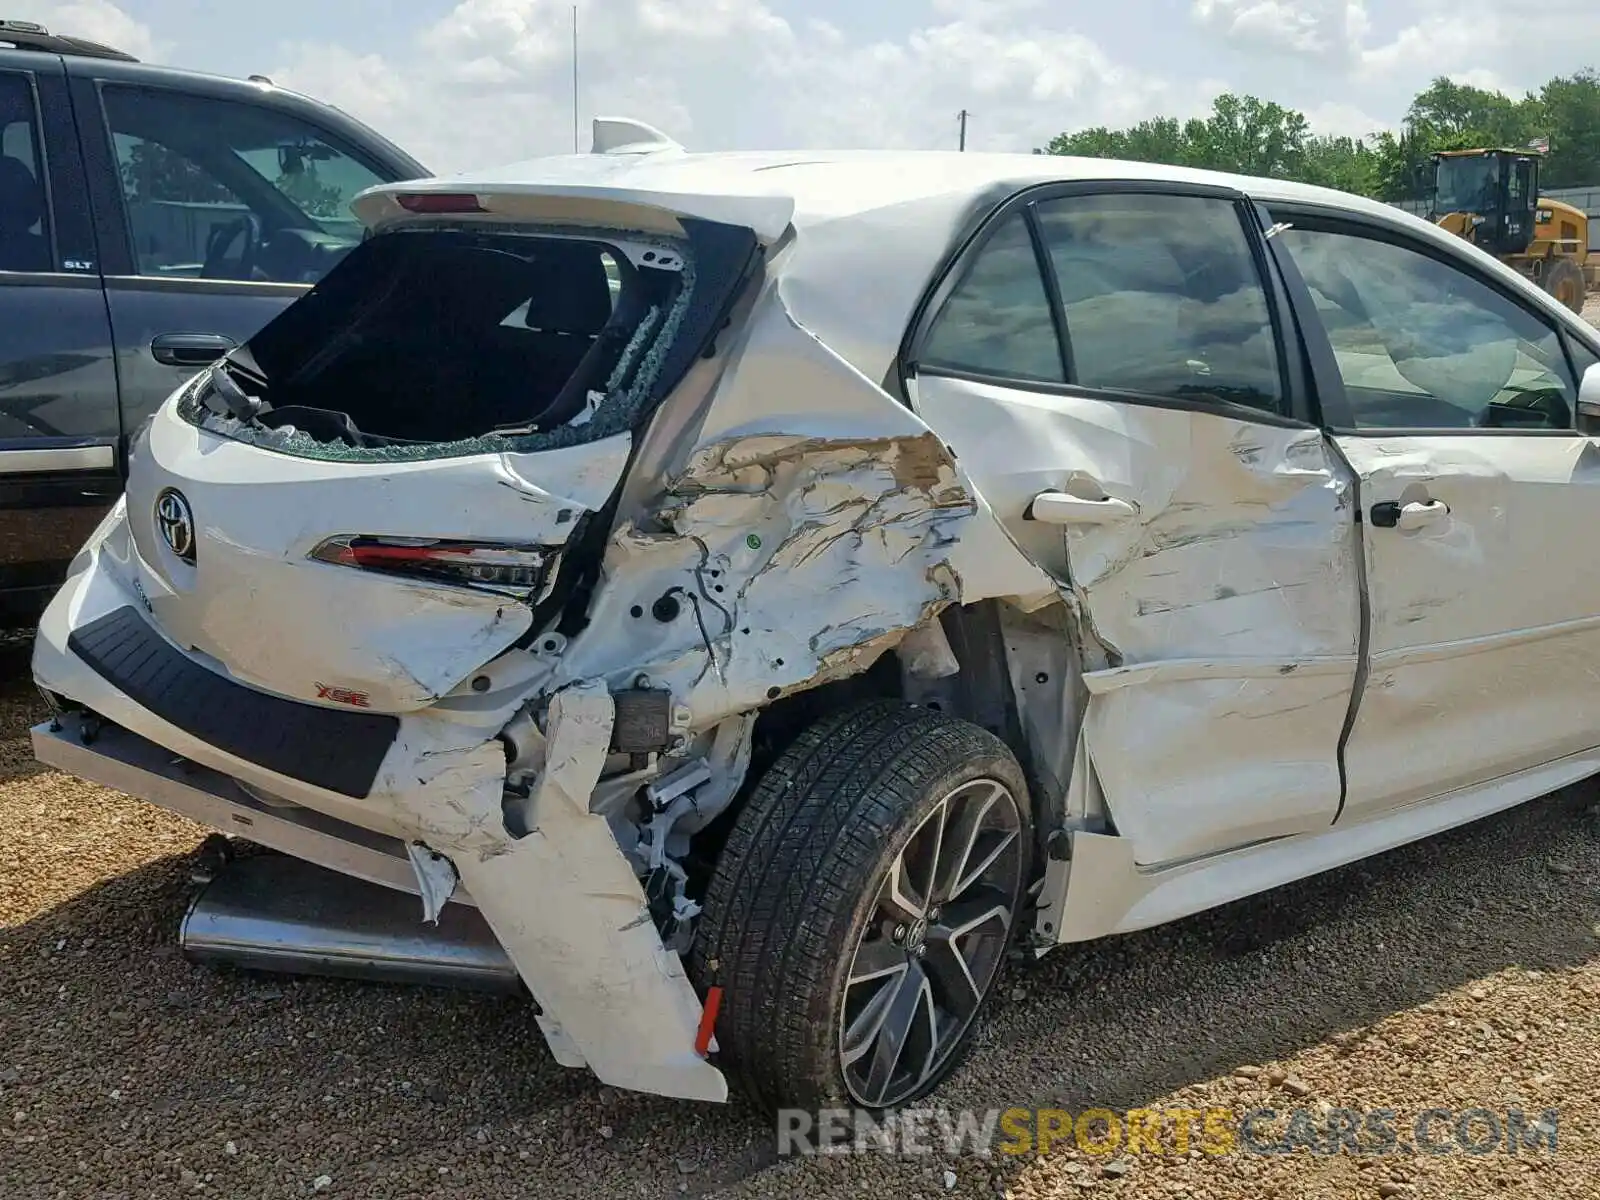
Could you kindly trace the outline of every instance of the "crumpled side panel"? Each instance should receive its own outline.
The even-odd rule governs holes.
[[[1297,660],[1310,656],[1348,656],[1356,651],[1355,531],[1350,512],[1351,493],[1318,431],[1277,427],[1215,416],[1119,404],[1115,428],[1104,423],[1105,402],[1085,400],[1086,419],[1055,419],[1064,458],[1095,478],[1110,496],[1130,500],[1140,511],[1131,522],[1069,528],[1067,550],[1075,586],[1090,595],[1088,607],[1097,633],[1128,665],[1171,658],[1240,656]]]
[[[1323,827],[1334,819],[1342,795],[1337,749],[1354,686],[1360,626],[1358,548],[1349,476],[1316,430],[1285,428],[1211,415],[1083,399],[1065,403],[1095,410],[1058,426],[1065,456],[1137,511],[1126,521],[1069,528],[1066,537],[1073,582],[1094,633],[1116,666],[1087,673],[1086,742],[1119,833],[1131,840],[1139,863],[1167,862],[1264,838]]]
[[[612,537],[589,629],[576,640],[562,667],[569,679],[602,676],[622,685],[642,674],[690,709],[696,730],[800,688],[857,673],[945,605],[1000,594],[1054,595],[1054,585],[1012,546],[941,440],[920,419],[791,321],[771,287],[755,310],[694,435],[653,495]]]

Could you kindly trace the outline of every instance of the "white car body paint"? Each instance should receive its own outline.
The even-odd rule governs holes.
[[[1474,446],[1441,464],[1439,442],[1340,445],[1355,474],[1317,430],[921,377],[909,409],[890,393],[901,342],[919,301],[978,216],[1035,183],[1118,178],[1225,184],[1259,199],[1323,203],[1381,220],[1488,274],[1592,346],[1571,314],[1486,255],[1395,209],[1319,189],[1131,163],[977,155],[692,155],[623,139],[619,153],[541,160],[490,173],[376,189],[354,205],[372,227],[427,223],[394,199],[405,192],[473,193],[486,209],[449,223],[605,226],[672,235],[690,218],[747,226],[768,249],[764,278],[741,299],[730,333],[635,433],[561,450],[380,463],[300,458],[191,427],[165,405],[136,456],[127,499],[92,536],[40,626],[33,667],[39,682],[156,745],[275,797],[446,856],[541,1004],[541,1025],[557,1059],[618,1085],[707,1100],[727,1094],[720,1073],[693,1050],[701,1004],[647,912],[637,872],[608,817],[618,797],[698,757],[714,768],[701,796],[731,797],[748,762],[751,714],[775,698],[860,672],[908,638],[927,678],[944,678],[944,655],[928,623],[949,605],[998,600],[1017,715],[1068,846],[1049,861],[1035,926],[1042,945],[1140,927],[1226,901],[1511,805],[1600,768],[1578,719],[1596,623],[1564,609],[1595,593],[1588,565],[1565,563],[1574,597],[1540,596],[1533,612],[1484,594],[1467,576],[1510,544],[1506,521],[1546,522],[1523,570],[1582,544],[1594,521],[1540,498],[1590,468],[1587,438],[1517,448],[1514,488],[1474,459]],[[192,658],[251,687],[319,705],[318,682],[353,689],[399,719],[399,732],[365,798],[331,793],[210,746],[120,694],[67,648],[70,631],[131,603]],[[579,515],[600,512],[617,495],[586,630],[512,649],[532,625],[527,606],[489,593],[376,579],[305,559],[322,537],[356,533],[506,538],[564,548]],[[1530,762],[1480,761],[1437,795],[1406,776],[1414,746],[1383,722],[1390,687],[1425,691],[1454,715],[1415,732],[1454,754],[1505,714],[1493,662],[1520,683],[1539,682],[1516,716]],[[1398,470],[1460,491],[1447,522],[1397,533],[1427,553],[1406,557],[1357,530],[1353,486]],[[623,773],[606,754],[616,715],[609,693],[643,679],[670,692],[679,750],[643,772]],[[1371,734],[1343,821],[1337,749],[1359,671],[1363,566],[1376,640],[1352,744]],[[204,539],[196,567],[163,559],[150,517],[162,487],[179,485],[194,504]],[[1093,488],[1125,505],[1110,522],[1025,520],[1035,494]],[[506,826],[507,756],[496,736],[517,729],[523,836]],[[91,778],[139,778],[85,747],[69,766]],[[670,592],[677,611],[659,620],[651,606]],[[1118,836],[1087,831],[1110,816]]]
[[[720,1101],[728,1096],[722,1074],[693,1050],[701,1007],[678,956],[662,946],[634,871],[620,854],[606,818],[589,812],[589,800],[604,767],[613,718],[612,698],[603,683],[592,680],[557,693],[550,704],[547,760],[525,809],[527,837],[454,860],[468,889],[540,1004],[547,1039],[556,1027],[570,1066],[578,1054],[601,1079],[624,1087],[686,1098]]]
[[[241,682],[299,699],[318,700],[317,683],[359,690],[380,711],[412,711],[430,704],[529,630],[530,611],[508,596],[397,581],[308,560],[318,542],[340,534],[401,534],[414,537],[484,537],[561,547],[583,513],[601,507],[624,467],[632,439],[626,433],[585,446],[535,455],[502,453],[408,462],[345,462],[299,458],[231,439],[186,423],[168,403],[133,447],[126,507],[139,546],[126,568],[143,589],[161,626],[173,640],[210,656]],[[169,485],[181,488],[200,521],[205,550],[191,567],[173,555],[154,529],[155,500]]]
[[[1444,504],[1442,516],[1420,528],[1369,528],[1366,544],[1371,630],[1369,671],[1347,750],[1349,816],[1381,811],[1525,770],[1589,749],[1596,743],[1592,699],[1600,648],[1600,556],[1583,551],[1600,530],[1600,449],[1591,437],[1507,434],[1494,436],[1350,436],[1337,439],[1368,493]]]

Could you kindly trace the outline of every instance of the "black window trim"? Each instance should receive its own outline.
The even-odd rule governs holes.
[[[1323,427],[1333,435],[1358,437],[1434,437],[1468,435],[1482,437],[1590,437],[1579,429],[1576,399],[1572,406],[1572,428],[1544,429],[1455,426],[1357,427],[1331,345],[1309,289],[1288,251],[1282,245],[1273,248],[1286,278],[1290,278],[1296,310],[1304,309],[1309,318],[1300,323],[1308,345],[1315,384],[1325,419]],[[1412,235],[1384,219],[1332,205],[1303,201],[1283,202],[1264,200],[1259,202],[1273,221],[1313,231],[1343,233],[1389,244],[1423,255],[1480,283],[1555,333],[1576,392],[1578,381],[1566,340],[1570,334],[1563,324],[1527,304],[1507,283],[1482,271],[1465,258]]]
[[[127,198],[123,190],[114,134],[104,98],[108,88],[133,92],[162,93],[192,102],[262,109],[304,126],[328,145],[351,158],[386,183],[392,172],[364,149],[302,113],[287,106],[260,99],[213,96],[179,86],[141,80],[95,77],[88,81],[93,87],[94,109],[87,122],[95,127],[111,172],[111,188],[105,202],[113,207],[112,231],[120,241],[118,269],[105,271],[109,279],[150,281],[175,279],[186,285],[207,281],[203,277],[167,276],[142,273],[138,260]],[[208,282],[231,284],[249,291],[263,284],[273,287],[282,287],[284,281],[212,280]],[[298,209],[286,196],[283,203]],[[275,191],[270,181],[262,180],[265,186]],[[91,133],[80,128],[80,138]],[[307,291],[310,285],[296,285]]]
[[[43,195],[44,212],[42,225],[49,254],[50,270],[42,272],[0,272],[0,282],[7,281],[9,276],[17,275],[47,279],[54,283],[59,276],[77,277],[76,273],[60,270],[62,260],[59,245],[50,153],[37,73],[24,67],[5,65],[0,67],[0,75],[14,75],[22,78],[32,104],[34,167]]]
[[[1034,200],[1021,207],[1024,223],[1033,251],[1036,269],[1039,273],[1057,340],[1063,382],[1070,383],[1075,376],[1075,358],[1073,352],[1071,334],[1065,320],[1064,304],[1060,292],[1060,282],[1049,256],[1049,251],[1038,215],[1038,201]],[[968,260],[975,263],[980,251],[976,248]]]
[[[1574,349],[1575,345],[1583,346],[1595,359],[1600,360],[1600,352],[1582,342],[1564,324],[1556,328],[1558,333],[1569,369],[1572,373],[1576,387],[1581,391],[1583,373],[1578,370]],[[1598,360],[1596,365],[1600,365]]]
[[[1304,389],[1294,387],[1285,319],[1278,309],[1273,277],[1261,246],[1264,237],[1255,213],[1255,202],[1241,190],[1225,186],[1178,181],[1114,178],[1047,182],[1016,192],[994,208],[979,224],[977,229],[946,261],[913,314],[901,352],[903,383],[920,375],[948,378],[1003,388],[1221,416],[1254,423],[1298,429],[1318,427],[1307,409]],[[1272,326],[1282,393],[1280,400],[1290,412],[1268,410],[1225,400],[1186,399],[1113,388],[1089,387],[1072,382],[1070,338],[1064,338],[1065,316],[1048,256],[1039,262],[1068,382],[1058,383],[1017,376],[921,364],[917,359],[929,331],[950,293],[958,286],[970,264],[1005,221],[1020,209],[1032,239],[1036,258],[1045,250],[1033,209],[1040,202],[1078,195],[1149,194],[1224,200],[1233,206],[1252,256]]]

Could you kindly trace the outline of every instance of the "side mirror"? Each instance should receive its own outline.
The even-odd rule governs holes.
[[[1578,397],[1578,412],[1580,417],[1600,420],[1600,362],[1587,367],[1579,384]]]

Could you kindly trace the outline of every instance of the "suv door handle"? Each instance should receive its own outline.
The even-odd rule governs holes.
[[[167,365],[182,367],[201,367],[209,365],[238,346],[235,340],[224,335],[201,333],[168,333],[155,336],[150,343],[151,353],[157,362]]]
[[[1434,524],[1449,515],[1449,506],[1442,501],[1430,500],[1425,502],[1409,502],[1403,505],[1396,501],[1387,501],[1374,504],[1371,511],[1371,521],[1376,528],[1398,528],[1404,531],[1419,529]]]
[[[1046,491],[1038,494],[1030,504],[1024,519],[1060,525],[1102,524],[1129,518],[1135,515],[1134,505],[1116,498],[1088,499],[1056,491]]]

